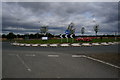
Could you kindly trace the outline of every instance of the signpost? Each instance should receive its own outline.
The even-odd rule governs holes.
[[[66,33],[65,37],[67,38],[67,43],[68,41],[68,35]]]
[[[69,39],[67,38],[72,38],[72,43],[74,39],[73,37],[75,32],[74,23],[71,22],[67,29],[66,31],[65,29],[65,37],[68,43],[69,41],[68,42]]]
[[[48,37],[42,37],[42,40],[48,40]]]
[[[70,34],[70,30],[66,30],[65,33],[66,34]]]
[[[71,34],[70,37],[73,38],[73,34]]]
[[[66,30],[65,33],[66,35],[65,36],[67,40],[68,43],[68,35],[70,34],[70,30]]]
[[[73,33],[72,35],[71,33],[70,38],[72,38],[72,42],[74,42]]]
[[[61,42],[62,43],[63,36],[61,35],[63,34],[60,34]]]

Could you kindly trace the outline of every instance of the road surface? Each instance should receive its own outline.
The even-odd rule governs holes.
[[[114,67],[95,61],[86,58],[80,57],[75,57],[72,55],[84,55],[96,53],[100,54],[105,53],[118,53],[118,46],[116,45],[106,46],[102,46],[84,47],[54,47],[56,48],[48,47],[19,47],[13,46],[6,42],[3,42],[2,55],[3,61],[3,68],[2,77],[5,78],[118,78],[119,76],[119,72],[120,70]]]

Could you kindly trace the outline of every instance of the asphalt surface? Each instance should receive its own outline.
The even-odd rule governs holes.
[[[86,54],[84,55],[96,53],[100,54],[105,53],[118,53],[118,46],[116,45],[106,46],[102,46],[84,47],[53,47],[55,48],[49,47],[23,47],[13,46],[6,42],[3,42],[2,53],[2,77],[5,78],[118,78],[119,76],[119,72],[120,70],[114,67],[112,67],[108,65],[84,58],[80,57],[72,57],[72,55],[81,55]]]

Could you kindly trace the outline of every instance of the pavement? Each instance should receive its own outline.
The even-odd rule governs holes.
[[[2,61],[3,63],[2,68],[2,77],[5,78],[118,78],[120,69],[117,68],[100,62],[83,57],[83,55],[91,54],[96,53],[100,54],[105,53],[118,53],[118,45],[102,46],[84,47],[27,47],[13,46],[6,42],[3,42],[2,55]]]

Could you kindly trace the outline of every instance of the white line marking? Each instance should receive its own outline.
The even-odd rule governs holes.
[[[97,59],[87,56],[84,56],[84,57],[95,61],[100,62],[107,65],[120,69],[120,67],[107,62]]]
[[[31,72],[32,71],[24,61],[25,60],[21,60],[23,59],[18,55],[16,55],[18,58],[27,69],[27,70]]]
[[[120,67],[107,62],[97,59],[87,56],[83,55],[72,55],[72,57],[81,57],[85,58],[99,62],[100,62],[107,65],[120,69]]]
[[[48,55],[48,57],[59,57],[59,55]]]
[[[33,57],[37,55],[33,54],[27,54],[24,56],[28,56]]]
[[[84,55],[72,55],[72,57],[84,57]]]

